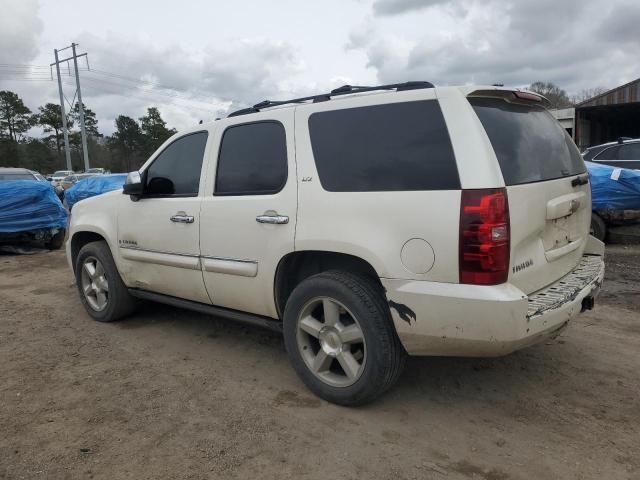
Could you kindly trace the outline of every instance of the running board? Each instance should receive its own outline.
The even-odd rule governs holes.
[[[202,313],[225,318],[282,333],[282,322],[278,320],[262,316],[239,311],[210,305],[166,295],[151,292],[143,290],[130,288],[128,291],[133,296],[142,299],[170,305],[176,307],[196,311]]]

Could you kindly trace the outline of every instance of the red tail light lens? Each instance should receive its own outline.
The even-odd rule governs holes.
[[[460,283],[486,285],[492,285],[506,282],[508,276],[510,243],[510,236],[508,202],[505,188],[499,189],[462,190],[460,218],[459,266]]]

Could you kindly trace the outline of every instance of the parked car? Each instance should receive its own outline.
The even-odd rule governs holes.
[[[47,182],[19,179],[5,179],[0,182],[0,245],[7,245],[20,246],[24,244],[39,243],[51,249],[60,249],[64,241],[68,215],[52,188]],[[0,179],[4,176],[0,172]]]
[[[46,177],[46,179],[52,183],[52,185],[56,186],[60,184],[60,183],[64,178],[74,174],[74,172],[70,170],[60,170],[56,171],[52,174]]]
[[[81,180],[90,177],[100,174],[94,173],[81,173],[77,174],[69,175],[60,181],[60,185],[64,191],[70,188]]]
[[[77,183],[65,191],[64,205],[70,212],[76,202],[102,194],[110,191],[122,189],[128,174],[105,174],[103,175],[95,175],[86,180]]]
[[[614,227],[628,225],[640,222],[640,170],[628,169],[585,161],[589,172],[592,194],[592,207],[591,234],[604,242],[609,230]]]
[[[640,138],[634,139],[624,137],[615,142],[611,142],[587,148],[582,154],[585,160],[600,164],[632,169],[640,169]]]
[[[83,173],[90,173],[103,175],[101,174],[110,174],[111,172],[110,170],[103,168],[89,168]]]
[[[46,178],[39,173],[34,171],[23,168],[6,168],[2,167],[0,170],[0,181],[13,180],[32,180],[46,183],[47,182]],[[58,185],[49,184],[50,185],[60,200],[62,200],[63,189]]]
[[[67,255],[84,308],[95,321],[114,321],[131,313],[140,297],[281,330],[290,361],[303,382],[320,397],[339,404],[354,405],[372,400],[395,383],[407,355],[500,356],[558,334],[580,311],[592,308],[604,276],[603,244],[589,235],[591,196],[585,164],[571,139],[544,107],[547,100],[531,92],[494,87],[434,87],[426,81],[376,87],[342,87],[329,93],[285,102],[264,102],[209,124],[199,125],[169,138],[138,171],[130,173],[123,189],[80,201],[72,210]]]
[[[37,181],[46,182],[46,179],[42,175],[37,172],[23,168],[14,168],[0,167],[0,181],[15,180],[33,180]]]

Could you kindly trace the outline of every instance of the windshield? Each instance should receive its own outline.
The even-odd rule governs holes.
[[[506,186],[554,179],[566,176],[584,173],[586,169],[579,151],[566,132],[547,110],[541,107],[509,103],[501,99],[492,98],[472,97],[469,101],[485,129],[499,162]]]
[[[33,175],[25,173],[0,173],[0,181],[15,180],[36,180],[36,179]]]

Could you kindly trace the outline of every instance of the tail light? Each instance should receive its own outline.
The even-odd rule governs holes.
[[[460,220],[459,265],[459,277],[461,283],[483,285],[492,285],[506,282],[509,269],[510,231],[507,194],[504,188],[497,189],[462,190]]]

